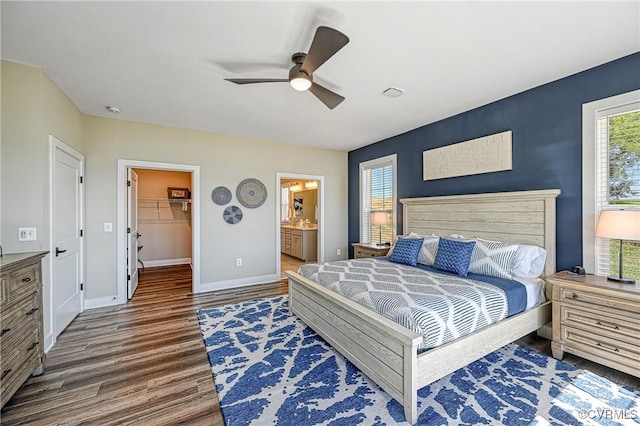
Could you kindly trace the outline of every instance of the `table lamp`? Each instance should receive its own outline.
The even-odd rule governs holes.
[[[596,237],[620,240],[619,265],[619,273],[618,277],[612,276],[607,277],[610,280],[624,283],[635,284],[634,278],[625,278],[623,274],[623,249],[622,240],[635,241],[640,241],[640,210],[603,210],[600,214],[595,235]]]
[[[388,216],[387,212],[381,211],[376,211],[372,213],[372,224],[374,225],[378,225],[379,227],[379,244],[377,245],[383,245],[381,239],[381,232],[382,226],[389,224],[388,223]]]

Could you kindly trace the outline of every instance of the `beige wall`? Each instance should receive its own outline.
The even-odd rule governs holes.
[[[83,115],[49,77],[39,69],[2,60],[1,68],[0,195],[0,242],[5,253],[49,250],[50,239],[49,220],[49,169],[49,135],[53,135],[76,150],[83,152]],[[51,339],[51,293],[49,272],[49,255],[43,261],[44,333],[48,343]],[[36,227],[37,240],[33,242],[17,242],[17,227]]]
[[[325,176],[325,260],[336,259],[336,248],[347,253],[347,153],[343,152],[308,148],[258,140],[253,140],[174,128],[87,116],[85,120],[86,187],[87,231],[87,298],[101,298],[116,295],[116,233],[102,233],[103,223],[116,221],[116,173],[118,159],[153,161],[194,165],[200,166],[200,205],[201,283],[217,283],[275,274],[278,255],[276,251],[276,214],[275,195],[280,186],[276,182],[276,172],[319,175]],[[267,201],[257,209],[243,209],[244,219],[236,225],[228,225],[222,218],[224,207],[211,202],[211,190],[220,185],[228,187],[234,195],[231,204],[239,205],[235,195],[235,189],[240,181],[251,176],[265,183],[268,193]],[[236,258],[243,258],[243,267],[236,267]]]
[[[167,187],[174,187],[191,189],[191,173],[159,170],[135,169],[138,175],[138,231],[141,235],[137,242],[143,247],[139,254],[139,258],[144,262],[145,266],[158,266],[164,264],[174,264],[183,259],[190,259],[192,255],[192,242],[191,209],[190,204],[184,204],[186,211],[183,210],[183,202],[170,202],[168,198]]]
[[[325,260],[337,259],[336,248],[347,254],[347,152],[316,149],[132,122],[84,116],[46,74],[39,69],[3,61],[1,70],[2,96],[0,196],[1,208],[0,241],[6,253],[49,249],[49,147],[48,134],[52,134],[85,155],[85,299],[110,300],[116,295],[116,232],[103,233],[103,222],[116,223],[116,179],[118,159],[139,160],[196,165],[200,166],[201,232],[201,283],[213,283],[243,280],[249,282],[253,278],[276,273],[276,242],[277,228],[275,196],[280,184],[276,182],[276,173],[325,175]],[[232,203],[238,205],[234,191],[239,182],[248,177],[260,179],[267,186],[268,196],[265,204],[256,209],[244,209],[244,219],[238,225],[229,225],[222,220],[223,206],[217,206],[211,200],[212,189],[223,184],[234,192]],[[37,227],[38,241],[31,243],[17,243],[17,229],[20,225]],[[45,338],[50,332],[50,310],[45,306]],[[45,276],[45,305],[50,298],[50,289]],[[236,268],[234,260],[242,256],[244,265]]]

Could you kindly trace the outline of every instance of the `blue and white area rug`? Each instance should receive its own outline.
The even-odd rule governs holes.
[[[405,424],[402,406],[371,381],[300,320],[289,312],[287,295],[200,310],[198,316],[226,425],[384,425]],[[418,391],[418,424],[425,425],[530,425],[640,424],[640,391],[621,387],[605,379],[515,344],[510,344]]]

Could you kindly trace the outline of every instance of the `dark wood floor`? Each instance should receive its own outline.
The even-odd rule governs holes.
[[[62,334],[48,355],[44,375],[30,378],[2,410],[0,421],[4,425],[24,424],[45,425],[178,424],[201,425],[223,425],[220,410],[196,315],[196,309],[287,293],[286,285],[278,283],[196,295],[191,294],[190,270],[187,266],[149,268],[142,274],[138,290],[132,301],[122,306],[89,310],[77,317]],[[640,379],[568,354],[564,360],[624,385],[640,388]],[[550,342],[533,334],[517,341],[521,344],[550,355]]]
[[[188,266],[148,268],[141,274],[138,291],[127,305],[89,310],[78,316],[58,338],[57,342],[48,354],[43,375],[30,378],[3,408],[0,418],[2,425],[23,424],[61,425],[162,424],[223,425],[213,381],[196,315],[196,309],[287,293],[287,287],[280,283],[195,295],[191,294],[191,272]]]

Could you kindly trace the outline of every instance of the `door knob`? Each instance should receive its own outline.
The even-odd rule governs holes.
[[[64,250],[60,250],[59,247],[56,247],[55,253],[56,257],[61,253],[63,253],[67,251],[66,249]]]

